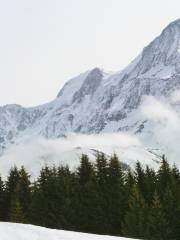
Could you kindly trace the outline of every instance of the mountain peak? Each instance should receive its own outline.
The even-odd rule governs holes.
[[[143,49],[142,56],[141,60],[138,66],[139,72],[138,70],[138,74],[143,74],[149,71],[149,70],[158,66],[165,67],[169,66],[170,67],[174,67],[178,64],[180,63],[180,19],[178,19],[167,26],[158,37],[153,40],[150,44]]]
[[[179,27],[180,27],[180,18],[170,23],[167,27],[167,28],[176,26]]]
[[[84,80],[84,81],[80,89],[74,94],[73,98],[73,102],[81,102],[83,98],[87,95],[93,95],[93,94],[96,90],[100,84],[102,79],[103,79],[103,74],[102,70],[98,68],[93,68],[88,74]]]
[[[95,68],[91,70],[87,76],[84,82],[84,84],[90,84],[93,82],[91,81],[98,82],[96,81],[101,81],[103,77],[103,71],[99,68]]]
[[[162,32],[160,36],[161,37],[163,37],[165,34],[166,38],[168,35],[170,39],[171,37],[171,39],[174,38],[174,39],[178,37],[179,39],[180,35],[180,19],[178,19],[172,22],[168,25],[167,26]]]
[[[97,67],[93,68],[92,70],[90,70],[88,75],[102,75],[103,71],[103,70]]]

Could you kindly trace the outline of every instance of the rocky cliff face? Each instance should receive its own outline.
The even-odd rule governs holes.
[[[30,108],[24,108],[18,105],[8,105],[0,108],[0,144],[3,148],[12,143],[22,141],[24,138],[39,135],[48,138],[57,138],[63,136],[68,132],[93,133],[127,131],[140,134],[146,130],[147,119],[140,117],[137,112],[144,95],[151,95],[158,98],[169,97],[175,90],[180,89],[180,20],[177,20],[166,27],[160,35],[146,47],[145,47],[140,55],[126,68],[122,71],[114,74],[108,74],[97,68],[82,74],[67,82],[54,101],[41,106]]]

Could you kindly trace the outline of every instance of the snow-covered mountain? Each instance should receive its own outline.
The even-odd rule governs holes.
[[[77,240],[81,239],[82,240],[128,240],[128,238],[118,237],[99,235],[82,233],[59,230],[55,230],[36,226],[23,224],[7,223],[5,223],[1,222],[0,224],[1,240],[34,240],[32,239],[41,240]]]
[[[179,104],[179,100],[175,102],[172,101],[172,96],[180,87],[180,19],[168,25],[159,36],[143,49],[142,53],[123,70],[113,74],[109,74],[98,68],[83,73],[67,82],[58,94],[54,101],[44,105],[30,108],[25,108],[19,105],[7,105],[0,108],[0,144],[3,148],[14,143],[22,142],[31,137],[40,136],[50,139],[55,139],[64,136],[70,132],[89,134],[93,134],[119,132],[125,132],[138,135],[146,143],[151,145],[152,148],[159,141],[153,137],[154,123],[143,115],[140,107],[145,96],[152,96],[161,101],[162,100],[169,104],[176,111],[180,110]]]

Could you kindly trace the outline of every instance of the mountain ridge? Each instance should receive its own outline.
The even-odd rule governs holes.
[[[142,100],[144,96],[153,96],[159,99],[164,98],[169,98],[175,90],[180,89],[180,18],[167,26],[158,37],[157,37],[148,45],[141,52],[125,69],[119,72],[111,74],[105,73],[101,68],[95,68],[79,75],[67,82],[59,92],[54,100],[46,104],[28,108],[23,107],[17,104],[7,105],[0,107],[0,145],[2,149],[12,144],[23,142],[25,138],[38,136],[53,139],[65,136],[69,132],[88,134],[95,134],[113,132],[125,132],[133,134],[144,134],[150,121],[140,115],[139,110]]]

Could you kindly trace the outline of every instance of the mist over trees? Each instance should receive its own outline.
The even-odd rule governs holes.
[[[24,167],[18,169],[15,167],[11,169],[6,180],[0,179],[0,221],[7,221],[33,224],[51,228],[112,235],[154,240],[180,239],[180,173],[175,165],[171,166],[163,155],[160,166],[157,171],[147,166],[144,169],[139,161],[136,164],[135,170],[125,169],[115,154],[108,159],[103,153],[97,154],[95,165],[91,162],[87,155],[82,155],[80,165],[75,171],[71,171],[68,167],[51,167],[45,166],[41,171],[37,180],[33,182],[30,181],[30,176]]]

